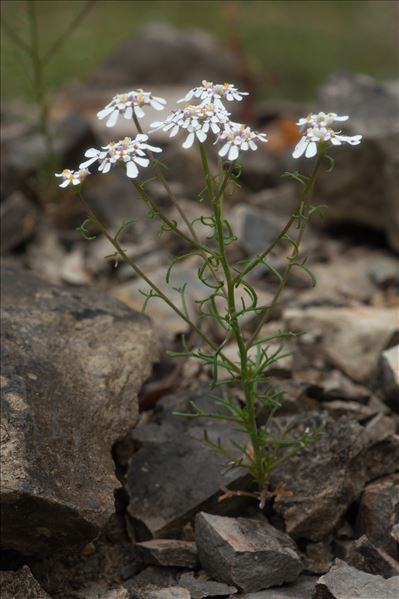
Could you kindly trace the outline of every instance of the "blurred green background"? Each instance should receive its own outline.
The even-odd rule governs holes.
[[[398,2],[381,0],[329,1],[223,1],[214,0],[188,1],[116,1],[100,0],[93,3],[59,53],[49,60],[46,72],[46,86],[51,90],[58,90],[65,82],[84,79],[93,68],[145,23],[167,21],[181,27],[194,26],[208,30],[228,46],[239,38],[249,65],[261,83],[260,89],[270,97],[303,100],[313,97],[319,84],[333,71],[347,69],[372,75],[378,79],[391,79],[398,76]],[[3,101],[17,98],[28,100],[33,99],[29,77],[30,64],[27,56],[12,41],[3,28],[1,43],[1,91]],[[37,1],[36,5],[40,32],[40,47],[44,53],[87,3],[79,0]],[[28,33],[27,3],[23,0],[2,0],[2,17],[21,38],[27,39]]]

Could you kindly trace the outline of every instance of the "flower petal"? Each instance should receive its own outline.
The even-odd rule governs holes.
[[[126,163],[126,173],[129,178],[136,178],[138,174],[138,170],[137,167],[133,161],[130,161]]]
[[[133,110],[132,106],[128,106],[125,111],[124,114],[124,118],[128,120],[131,120],[133,115]]]
[[[100,121],[101,120],[107,116],[114,110],[114,106],[109,106],[107,107],[106,107],[97,113],[97,117]]]
[[[188,149],[192,146],[194,142],[195,136],[194,132],[190,132],[184,143],[182,145],[183,148]]]
[[[295,159],[301,157],[304,152],[308,143],[307,139],[304,135],[301,139],[297,144],[292,155]]]
[[[118,119],[119,113],[119,112],[116,108],[112,113],[108,120],[107,119],[106,126],[109,127],[113,127],[116,123]]]
[[[222,146],[222,147],[218,153],[221,157],[224,157],[230,149],[231,143],[229,142]]]
[[[145,115],[145,114],[141,107],[137,105],[134,106],[134,111],[137,117],[139,118],[143,118]]]
[[[317,154],[317,144],[313,141],[311,141],[308,145],[306,149],[305,155],[307,158],[311,158]]]
[[[82,169],[86,168],[92,164],[97,161],[98,157],[99,156],[94,156],[96,157],[91,158],[88,160],[84,162],[79,165],[79,168]]]
[[[231,161],[233,161],[237,159],[239,154],[239,150],[237,145],[233,144],[232,145],[228,154],[228,159]]]
[[[143,167],[147,167],[150,161],[149,160],[149,159],[136,156],[133,158],[134,162],[135,162]]]

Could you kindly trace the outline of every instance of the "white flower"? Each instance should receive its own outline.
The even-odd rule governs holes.
[[[211,103],[203,103],[197,106],[193,105],[188,105],[183,109],[178,109],[172,112],[165,120],[152,123],[153,130],[157,130],[161,129],[166,132],[170,132],[170,137],[174,137],[178,133],[180,129],[187,131],[188,135],[184,143],[182,144],[184,148],[190,148],[196,137],[202,144],[206,140],[210,129],[216,136],[229,120],[229,114],[224,108],[220,108]]]
[[[255,132],[249,127],[243,124],[231,122],[229,122],[219,136],[215,143],[220,142],[225,142],[218,153],[222,157],[227,156],[228,160],[233,161],[237,159],[240,151],[257,150],[257,146],[255,141],[266,142],[268,141],[265,134]]]
[[[77,171],[73,171],[68,169],[64,169],[61,173],[55,174],[56,177],[62,177],[63,182],[58,186],[64,188],[70,185],[75,186],[81,184],[88,174],[90,174],[88,168],[81,168]]]
[[[330,127],[334,122],[338,121],[342,122],[347,120],[350,118],[347,116],[339,116],[335,113],[329,113],[320,112],[316,114],[310,114],[306,117],[299,119],[297,124],[302,130],[310,126],[323,127]]]
[[[142,89],[132,90],[132,91],[114,96],[110,103],[103,109],[97,113],[97,117],[101,120],[109,115],[106,125],[108,127],[113,127],[116,123],[120,113],[127,119],[131,120],[134,112],[139,119],[145,115],[142,106],[148,105],[157,110],[163,110],[166,104],[166,100],[162,98],[153,96],[150,92],[144,92]]]
[[[293,153],[293,158],[298,158],[304,154],[307,158],[311,158],[317,154],[319,143],[326,143],[330,145],[340,145],[347,143],[354,145],[358,145],[362,139],[361,135],[350,136],[342,135],[340,131],[336,132],[330,126],[336,121],[344,121],[349,118],[345,116],[339,116],[334,113],[319,113],[315,115],[312,114],[305,118],[298,121],[298,125],[305,130],[302,137],[296,146]]]
[[[99,162],[98,170],[105,174],[118,162],[124,162],[126,165],[126,173],[129,178],[136,178],[139,172],[137,166],[138,165],[144,168],[148,166],[150,161],[146,156],[146,150],[153,152],[162,152],[161,148],[152,146],[146,143],[148,136],[143,134],[139,134],[132,140],[129,136],[117,142],[112,142],[105,146],[100,150],[93,148],[88,149],[85,153],[85,157],[90,158],[81,164],[79,168],[85,168],[94,163]]]
[[[233,101],[241,101],[245,95],[249,94],[246,92],[240,92],[234,85],[229,83],[217,84],[203,80],[201,85],[189,90],[185,97],[179,100],[178,103],[183,102],[188,102],[193,98],[197,98],[204,102],[212,103],[219,107],[223,107],[222,100]]]

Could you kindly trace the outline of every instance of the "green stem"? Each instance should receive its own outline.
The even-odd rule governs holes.
[[[191,238],[178,228],[176,224],[165,215],[153,202],[149,196],[140,185],[137,181],[133,179],[132,181],[137,191],[142,198],[145,203],[157,214],[164,223],[164,224],[168,226],[171,231],[173,231],[186,242],[192,245],[202,252],[206,253],[212,256],[215,256],[215,253],[210,248]]]
[[[169,185],[163,174],[158,162],[153,155],[152,152],[148,151],[148,155],[149,155],[153,163],[154,169],[156,173],[158,178],[161,182],[165,189],[169,198],[182,218],[194,240],[198,243],[198,239],[194,228],[184,213]],[[133,119],[138,132],[143,135],[143,131],[134,110],[133,111]]]
[[[153,163],[154,169],[166,192],[170,200],[186,225],[192,237],[189,242],[199,249],[204,260],[206,260],[206,253],[212,253],[207,247],[200,243],[194,227],[186,216],[177,199],[164,176],[160,167],[152,152],[149,151],[148,153]],[[143,135],[143,131],[136,114],[133,109],[133,119],[138,132]],[[219,283],[215,269],[208,262],[208,267],[216,283]],[[155,208],[154,208],[158,213],[162,219],[161,213]],[[179,230],[175,229],[176,233],[180,234]]]
[[[241,374],[240,378],[243,385],[245,397],[247,431],[253,448],[255,469],[254,476],[261,489],[264,483],[264,475],[262,465],[262,448],[260,447],[257,423],[253,374],[248,361],[248,351],[244,341],[237,315],[235,299],[235,285],[226,253],[224,235],[223,195],[234,165],[229,168],[225,175],[220,189],[215,195],[204,145],[200,143],[202,163],[209,193],[212,202],[219,253],[219,258],[224,274],[227,291],[227,310],[231,329],[233,333],[239,350]]]
[[[301,199],[300,205],[303,206],[302,212],[304,216],[299,222],[298,235],[296,241],[296,246],[299,249],[303,236],[308,218],[307,210],[312,194],[316,177],[324,154],[319,154],[310,177],[304,189]],[[270,305],[265,310],[255,330],[247,344],[247,348],[249,349],[256,339],[262,327],[266,324],[273,309],[276,305],[286,285],[290,273],[293,266],[293,262],[289,260],[275,295]],[[294,214],[290,220],[297,217]]]

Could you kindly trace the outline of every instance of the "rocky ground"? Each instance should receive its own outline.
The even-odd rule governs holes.
[[[280,307],[274,313],[268,331],[290,328],[309,332],[288,344],[291,354],[270,373],[271,386],[286,391],[275,425],[298,433],[308,427],[322,429],[319,439],[273,473],[271,487],[284,482],[292,494],[271,501],[261,513],[253,499],[240,496],[220,501],[221,488],[244,489],[249,481],[224,467],[224,461],[201,443],[205,428],[213,438],[234,439],[237,434],[230,426],[173,416],[174,410],[188,410],[191,400],[207,408],[209,373],[190,360],[176,361],[166,356],[166,349],[176,349],[185,327],[160,301],[149,304],[149,318],[138,314],[143,298],[139,290],[145,288],[126,264],[103,258],[113,250],[102,237],[85,242],[76,229],[85,217],[74,195],[67,190],[57,203],[37,183],[44,157],[41,139],[8,110],[2,128],[2,322],[2,570],[0,577],[3,599],[197,599],[217,597],[256,599],[396,599],[399,595],[399,298],[398,132],[397,85],[380,85],[360,75],[340,74],[327,81],[313,107],[351,115],[353,133],[364,134],[363,146],[338,153],[335,172],[323,176],[316,189],[317,200],[330,206],[324,221],[316,219],[303,244],[318,283],[314,290],[300,271],[293,272]],[[190,85],[188,61],[196,65],[196,78],[242,80],[232,56],[221,54],[214,62],[215,42],[202,34],[188,36],[166,29],[150,28],[95,73],[89,85],[68,89],[53,102],[57,151],[64,166],[76,167],[84,150],[105,140],[108,132],[94,116],[115,92],[137,81],[173,101]],[[307,106],[245,103],[240,118],[253,118],[271,139],[265,150],[244,159],[240,188],[225,206],[240,240],[232,249],[237,260],[262,250],[286,219],[296,201],[297,187],[279,176],[293,166],[289,151],[295,137],[294,122]],[[164,272],[171,255],[186,249],[159,231],[127,179],[116,171],[106,177],[89,177],[85,196],[114,232],[125,219],[136,219],[125,233],[124,248],[156,282],[165,287]],[[170,184],[192,220],[207,209],[195,199],[202,187],[198,156],[161,136]],[[188,282],[190,311],[204,291],[196,278],[195,259],[175,266],[170,288]],[[259,297],[267,302],[276,286],[272,272],[258,268],[252,280]],[[156,200],[173,217],[162,188],[155,181],[148,186]],[[161,62],[173,52],[186,61],[184,69],[177,60],[175,74]],[[284,267],[287,247],[272,256],[276,270]],[[147,80],[134,59],[138,50],[146,59]],[[115,135],[132,134],[131,124],[124,120]],[[164,46],[164,54],[154,51],[154,35]]]

